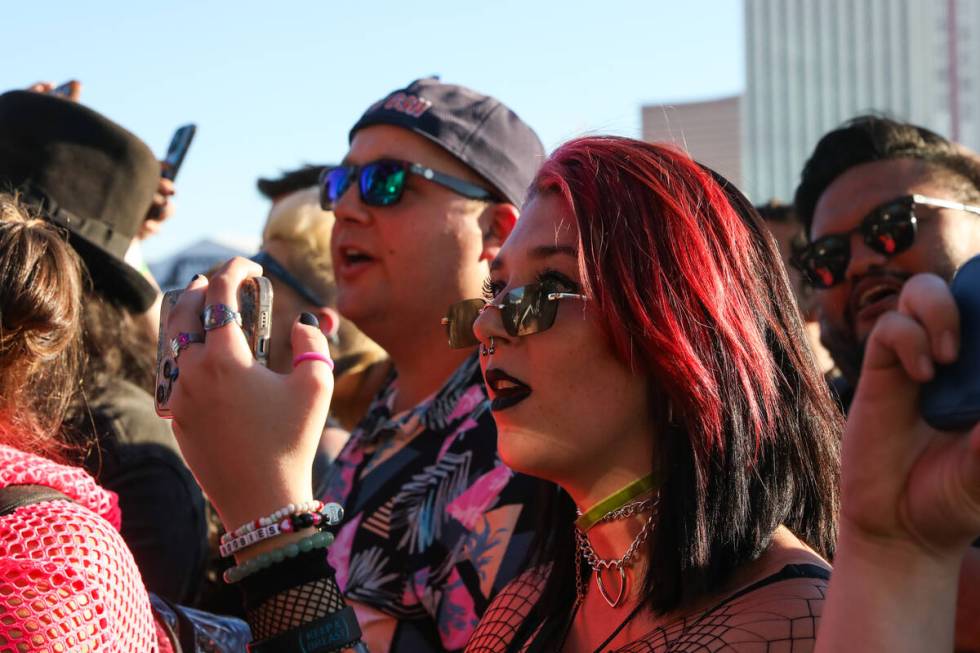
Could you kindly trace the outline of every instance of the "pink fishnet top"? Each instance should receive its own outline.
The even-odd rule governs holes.
[[[0,444],[0,487],[16,484],[37,484],[54,488],[72,498],[75,502],[53,501],[24,506],[0,518],[0,651],[123,653],[172,651],[168,641],[154,621],[148,596],[131,554],[119,535],[120,513],[116,495],[99,487],[83,470],[62,465]]]

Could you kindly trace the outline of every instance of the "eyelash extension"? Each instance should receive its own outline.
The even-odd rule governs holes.
[[[568,292],[580,292],[580,286],[565,275],[551,268],[545,268],[536,274],[535,281],[540,284],[553,287],[557,290]],[[482,291],[483,298],[487,301],[492,301],[503,291],[505,284],[501,282],[495,282],[490,276],[483,280]]]
[[[489,276],[484,279],[482,287],[482,295],[485,300],[490,301],[494,299],[499,292],[500,288],[498,283],[497,285]]]
[[[557,285],[561,290],[576,293],[580,292],[580,286],[565,275],[551,268],[545,268],[538,272],[535,279],[540,283]]]

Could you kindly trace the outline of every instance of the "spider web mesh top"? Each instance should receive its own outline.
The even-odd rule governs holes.
[[[725,600],[708,610],[654,628],[634,641],[623,643],[618,638],[604,653],[807,653],[812,650],[822,605],[829,580],[816,577],[796,577],[757,583],[755,590]],[[504,653],[520,625],[538,598],[541,586],[529,572],[506,587],[492,603],[466,648],[466,653]],[[609,624],[610,634],[617,624]],[[561,643],[555,642],[555,651],[559,650]]]
[[[158,647],[158,634],[147,594],[135,562],[118,532],[120,516],[116,496],[100,487],[83,470],[65,466],[4,446],[0,446],[0,487],[16,484],[37,484],[54,488],[71,497],[75,502],[51,501],[24,506],[0,518],[0,651],[124,653],[170,651],[169,642]]]

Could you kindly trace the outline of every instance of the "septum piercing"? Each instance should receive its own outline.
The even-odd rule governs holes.
[[[486,356],[491,355],[495,353],[495,347],[494,340],[493,336],[490,336],[490,346],[488,349],[485,345],[481,345],[481,356]]]

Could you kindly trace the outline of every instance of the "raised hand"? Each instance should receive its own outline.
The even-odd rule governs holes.
[[[919,275],[909,280],[902,290],[897,311],[882,315],[868,340],[860,381],[850,415],[843,445],[842,525],[853,535],[920,548],[931,554],[960,556],[980,531],[980,427],[966,433],[939,432],[927,425],[921,417],[919,405],[920,384],[933,378],[936,363],[949,363],[956,359],[960,336],[958,311],[946,283],[934,275]]]
[[[328,411],[334,379],[329,365],[317,359],[299,363],[289,375],[279,375],[255,362],[242,330],[233,322],[207,332],[205,343],[188,345],[178,356],[179,376],[170,402],[174,418],[174,431],[187,462],[229,529],[286,505],[312,499],[312,463]],[[171,313],[167,329],[168,340],[181,332],[203,333],[201,314],[205,306],[223,304],[237,311],[237,290],[244,279],[262,274],[261,267],[241,257],[226,263],[210,280],[198,276],[190,285]],[[275,333],[271,337],[291,337],[294,354],[313,352],[330,357],[326,339],[317,327],[295,322],[291,334]]]

